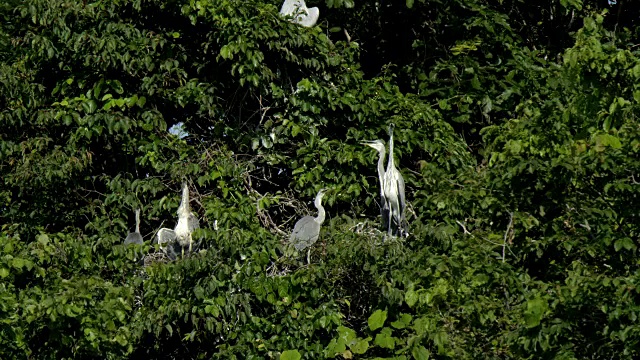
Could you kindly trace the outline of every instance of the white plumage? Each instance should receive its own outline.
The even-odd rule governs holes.
[[[296,23],[306,27],[311,27],[315,25],[319,17],[319,11],[318,7],[308,8],[307,7],[304,0],[285,0],[281,9],[280,13],[285,16],[293,16],[293,21]]]
[[[184,255],[184,249],[188,246],[188,252],[191,252],[193,248],[193,241],[192,234],[194,230],[199,228],[199,221],[195,214],[190,211],[189,198],[189,190],[185,181],[182,186],[182,198],[177,212],[178,216],[178,221],[174,229],[162,228],[157,232],[157,240],[163,250],[171,257],[170,252],[168,249],[173,247],[170,244],[175,241],[182,247],[182,255]]]

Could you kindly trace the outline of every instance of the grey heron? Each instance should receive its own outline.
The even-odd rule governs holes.
[[[199,228],[199,221],[195,214],[190,211],[189,198],[189,191],[186,181],[182,186],[182,199],[177,212],[178,214],[178,222],[174,230],[177,242],[182,246],[182,255],[184,255],[184,248],[188,246],[189,252],[191,252],[193,243],[192,234],[194,230]]]
[[[156,238],[161,250],[172,260],[175,260],[177,256],[174,248],[174,244],[176,239],[176,235],[174,230],[166,228],[162,228],[157,231]]]
[[[290,236],[290,242],[296,250],[300,251],[309,248],[307,256],[307,262],[309,262],[310,252],[310,247],[317,241],[320,232],[321,226],[325,219],[325,210],[321,203],[324,195],[329,189],[323,187],[317,194],[314,203],[318,210],[318,214],[316,217],[306,216],[297,221]]]
[[[124,242],[124,244],[143,244],[143,238],[141,234],[139,229],[140,223],[140,209],[136,209],[135,211],[136,225],[135,232],[129,232]]]
[[[178,217],[178,222],[174,229],[164,228],[159,229],[156,236],[157,241],[163,251],[173,260],[176,256],[173,247],[175,241],[182,247],[182,254],[184,257],[184,248],[188,246],[189,252],[191,252],[193,243],[192,234],[195,229],[199,228],[199,221],[195,214],[190,211],[189,200],[189,190],[185,181],[182,186],[182,199],[177,211]]]
[[[380,188],[380,196],[381,200],[380,204],[382,220],[382,225],[384,229],[388,229],[389,219],[389,207],[388,202],[385,195],[384,187],[385,179],[385,175],[384,162],[386,153],[384,141],[377,139],[377,140],[361,142],[361,144],[368,146],[378,151],[379,157],[377,165],[377,169],[379,178]]]
[[[319,17],[319,9],[316,7],[311,8],[307,8],[304,0],[285,0],[279,13],[285,16],[293,16],[293,21],[296,23],[306,27],[311,27],[315,25]]]
[[[390,213],[389,219],[388,230],[388,235],[400,235],[407,234],[405,214],[405,209],[406,205],[405,198],[405,184],[402,176],[395,166],[394,162],[393,149],[394,145],[393,138],[394,123],[389,125],[389,157],[385,175],[383,188],[385,197],[387,199]]]

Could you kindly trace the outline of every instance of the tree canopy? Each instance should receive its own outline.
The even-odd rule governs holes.
[[[279,15],[281,0],[4,0],[0,8],[0,358],[15,359],[478,359],[632,359],[640,357],[640,197],[640,11],[631,1],[413,0],[400,1],[334,0],[306,3],[321,8],[316,27],[302,27]],[[387,126],[395,123],[395,161],[406,182],[408,237],[388,238],[381,231],[376,153],[361,141],[387,138]],[[154,238],[158,228],[174,226],[183,181],[190,185],[192,210],[200,219],[198,250],[174,261],[163,259]],[[324,186],[333,190],[323,198],[327,216],[318,241],[311,249],[311,264],[286,242],[296,220],[313,212],[312,198]],[[142,245],[124,245],[125,236],[134,228],[136,208],[140,208]]]

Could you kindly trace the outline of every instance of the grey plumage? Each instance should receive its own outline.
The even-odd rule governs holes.
[[[183,247],[182,253],[184,256],[184,248],[187,247],[191,253],[193,244],[192,234],[194,230],[199,228],[199,221],[195,214],[190,211],[189,198],[189,190],[185,181],[182,188],[182,199],[178,211],[178,222],[174,230],[175,232],[177,242]]]
[[[190,211],[189,198],[189,190],[185,181],[182,186],[182,193],[181,202],[177,211],[178,217],[178,221],[174,229],[162,228],[158,231],[156,237],[161,249],[171,258],[174,260],[177,254],[174,248],[176,244],[180,246],[182,255],[184,256],[184,250],[186,247],[190,253],[193,249],[193,243],[192,234],[194,230],[199,228],[199,221],[196,215]]]
[[[388,229],[389,219],[389,209],[388,202],[385,195],[384,191],[384,187],[385,177],[386,172],[384,168],[384,162],[386,153],[384,141],[378,139],[377,140],[369,141],[362,142],[362,144],[373,148],[378,151],[379,155],[377,166],[380,188],[380,205],[382,221],[382,226],[384,229]]]
[[[379,154],[379,158],[377,167],[380,184],[381,194],[381,206],[382,222],[383,226],[391,236],[404,235],[408,235],[405,214],[406,203],[405,198],[405,185],[404,180],[401,174],[395,166],[393,151],[394,144],[393,139],[393,133],[394,125],[390,124],[388,129],[390,138],[389,141],[389,157],[386,171],[383,166],[385,154],[384,143],[382,140],[369,141],[361,143],[377,150]]]
[[[395,166],[393,150],[394,145],[393,136],[394,124],[389,124],[389,157],[387,167],[385,174],[385,183],[384,187],[385,195],[387,199],[390,213],[388,231],[389,235],[400,236],[407,234],[405,212],[406,205],[405,198],[405,184],[402,175]]]
[[[161,250],[173,261],[177,257],[177,253],[176,253],[174,248],[176,237],[174,230],[166,228],[162,228],[157,231],[156,238]]]
[[[321,203],[322,198],[327,191],[327,188],[319,190],[314,202],[315,205],[318,210],[318,216],[314,217],[310,216],[306,216],[300,219],[295,225],[290,237],[290,242],[298,251],[306,249],[315,243],[319,236],[321,226],[325,219],[325,210]]]
[[[136,221],[136,225],[135,232],[129,232],[124,242],[124,244],[143,244],[144,241],[139,229],[140,223],[140,209],[136,209],[135,212]]]

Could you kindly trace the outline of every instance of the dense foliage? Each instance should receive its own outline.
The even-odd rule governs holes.
[[[320,21],[313,29],[298,26],[279,16],[280,0],[4,0],[0,8],[0,359],[128,358],[169,359],[469,359],[603,359],[640,357],[640,262],[636,259],[640,237],[640,94],[640,11],[629,1],[409,0],[405,2],[330,0],[320,4]],[[407,184],[409,238],[388,239],[379,230],[377,155],[360,141],[385,138],[388,123],[395,123],[396,160]],[[193,209],[200,219],[199,251],[174,261],[164,260],[153,238],[158,228],[174,226],[181,182],[190,183]],[[325,198],[328,217],[309,263],[286,244],[287,235],[298,217],[314,212],[310,202],[322,186],[337,190]],[[144,245],[123,246],[136,207],[141,207]],[[182,123],[183,137],[167,130]]]

